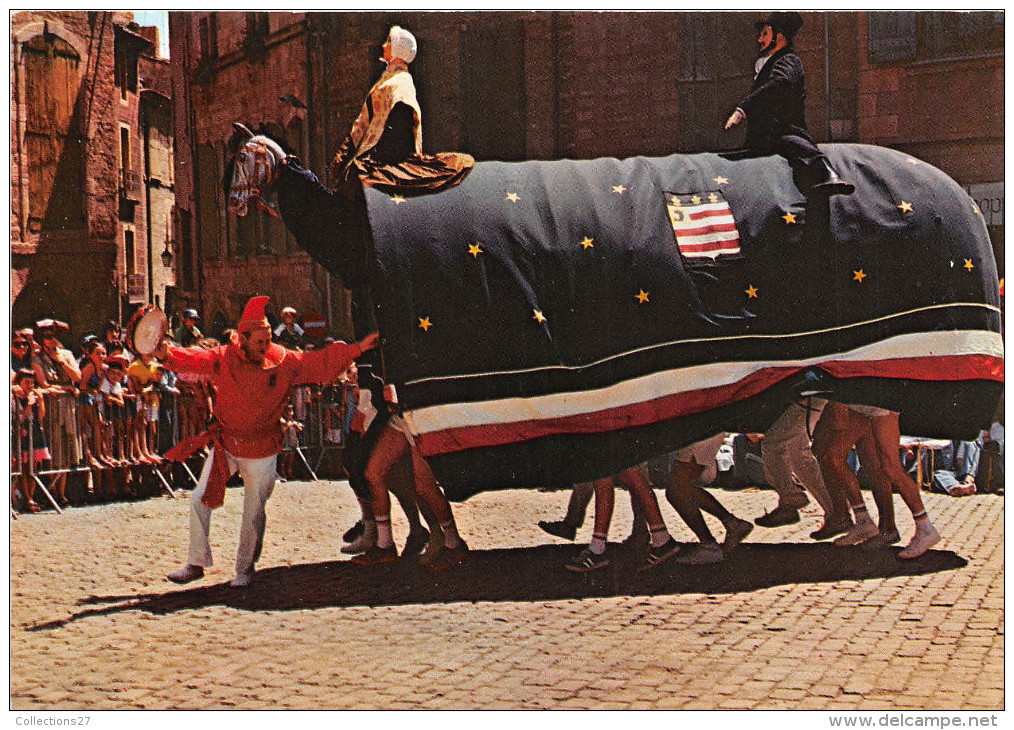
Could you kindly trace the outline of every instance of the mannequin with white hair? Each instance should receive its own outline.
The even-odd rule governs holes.
[[[471,156],[452,153],[425,155],[422,151],[422,113],[417,97],[415,85],[408,67],[418,54],[418,43],[413,33],[396,25],[391,27],[382,48],[381,60],[387,68],[371,89],[349,133],[331,164],[329,172],[329,186],[355,196],[357,183],[382,189],[390,193],[412,191],[433,192],[457,185],[475,163]]]

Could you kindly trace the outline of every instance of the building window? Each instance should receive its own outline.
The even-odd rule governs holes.
[[[266,43],[269,33],[269,17],[267,12],[246,12],[246,26],[241,46],[246,55],[252,60],[263,60],[266,54]]]
[[[126,171],[131,169],[130,160],[130,132],[129,127],[121,126],[120,129],[120,167],[121,171]]]
[[[923,14],[923,31],[922,35],[923,57],[929,59],[957,58],[980,55],[988,53],[1002,53],[1004,49],[1004,11],[991,12],[932,12]]]
[[[217,59],[219,54],[218,45],[217,13],[210,13],[206,16],[201,18],[199,22],[200,30],[200,47],[202,59]]]
[[[124,229],[124,254],[125,266],[124,273],[128,275],[136,274],[136,259],[135,234],[133,230],[129,229]]]
[[[136,93],[138,81],[137,62],[137,55],[128,36],[117,32],[114,44],[114,81],[120,92],[121,99],[126,100],[129,93]]]
[[[197,208],[197,234],[200,238],[200,249],[203,260],[214,260],[220,257],[220,206],[219,201],[223,199],[220,184],[221,177],[218,164],[218,154],[214,146],[207,144],[197,147],[197,173],[198,185]]]
[[[26,110],[25,141],[28,185],[27,230],[33,234],[44,230],[76,230],[84,227],[84,140],[80,130],[82,125],[77,100],[80,84],[80,57],[71,45],[52,33],[45,32],[28,40],[22,47],[24,95]]]
[[[1004,15],[1002,11],[983,12],[869,12],[869,58],[872,63],[892,63],[927,60],[958,59],[1004,52]]]

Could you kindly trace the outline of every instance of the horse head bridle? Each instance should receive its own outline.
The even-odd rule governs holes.
[[[260,203],[262,194],[274,185],[278,177],[278,166],[287,157],[283,149],[274,141],[263,135],[253,135],[248,128],[238,123],[234,126],[249,137],[236,154],[229,194],[229,209],[240,217],[247,215],[249,201]]]

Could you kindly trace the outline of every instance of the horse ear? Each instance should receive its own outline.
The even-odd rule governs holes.
[[[252,138],[254,135],[252,131],[247,127],[241,123],[237,122],[234,122],[233,125],[235,131],[244,135],[248,138]]]

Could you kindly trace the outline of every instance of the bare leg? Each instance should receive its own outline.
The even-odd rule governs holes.
[[[887,414],[873,419],[873,434],[884,468],[890,479],[891,483],[900,493],[904,502],[911,512],[915,523],[916,532],[909,544],[899,553],[899,557],[906,559],[916,558],[923,554],[940,540],[940,536],[931,522],[925,509],[919,488],[904,470],[899,457],[900,431],[898,413]]]

